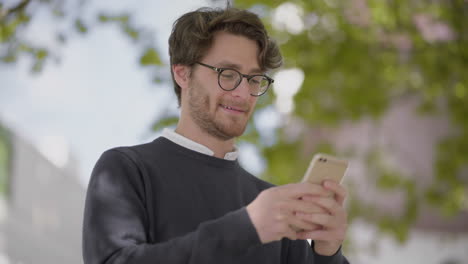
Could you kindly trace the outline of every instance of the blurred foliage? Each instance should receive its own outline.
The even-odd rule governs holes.
[[[145,66],[150,65],[162,65],[161,59],[160,59],[158,54],[154,48],[150,48],[145,51],[145,53],[141,56],[140,60],[140,64]]]
[[[235,7],[249,8],[261,16],[273,38],[278,41],[285,59],[285,68],[299,67],[306,74],[302,87],[294,98],[295,109],[287,119],[298,121],[303,132],[296,136],[291,136],[288,130],[292,126],[287,120],[276,130],[275,142],[266,144],[263,138],[264,133],[255,125],[257,114],[240,140],[258,146],[268,163],[263,178],[277,184],[282,184],[299,181],[307,167],[313,152],[323,152],[351,157],[352,153],[336,153],[331,141],[309,142],[314,128],[334,128],[344,121],[377,120],[386,112],[393,101],[410,96],[420,98],[419,113],[430,115],[438,111],[437,104],[441,101],[446,104],[450,119],[455,128],[452,136],[441,141],[436,150],[435,178],[429,188],[420,190],[415,181],[399,172],[385,166],[380,153],[374,149],[369,150],[367,162],[368,170],[375,181],[375,188],[387,192],[401,191],[406,197],[402,215],[398,217],[388,215],[377,206],[358,199],[359,187],[350,182],[349,212],[351,220],[359,218],[374,224],[383,232],[390,233],[399,241],[404,242],[423,205],[427,203],[440,209],[444,215],[454,216],[466,209],[467,198],[468,142],[468,43],[468,2],[464,0],[409,1],[399,0],[319,0],[315,1],[301,0],[235,0]],[[131,12],[116,13],[102,10],[91,16],[85,16],[86,0],[47,0],[37,1],[23,0],[8,8],[0,3],[0,63],[13,64],[22,56],[31,58],[31,72],[40,72],[51,58],[59,58],[59,49],[50,44],[38,43],[26,38],[27,32],[40,10],[46,10],[57,22],[57,27],[53,31],[55,43],[60,47],[75,36],[89,35],[96,26],[114,25],[134,44],[137,51],[139,65],[150,68],[154,80],[170,80],[167,76],[163,78],[157,68],[163,66],[158,50],[153,43],[151,31],[136,25]],[[285,25],[273,26],[273,17],[279,6],[297,12],[301,27],[290,29]],[[164,116],[153,125],[153,130],[174,125],[178,119],[167,110],[168,116]],[[276,98],[271,91],[259,99],[257,106],[260,111],[272,104]]]
[[[177,116],[171,116],[173,117],[165,116],[163,119],[158,122],[155,123],[152,128],[153,131],[159,131],[165,128],[169,127],[176,126],[179,119]]]
[[[39,1],[23,0],[12,6],[5,6],[0,1],[0,63],[10,64],[15,63],[22,57],[28,57],[31,62],[31,73],[40,73],[47,62],[52,59],[59,61],[61,47],[74,37],[81,36],[91,33],[94,28],[105,25],[114,25],[135,44],[135,48],[140,51],[139,65],[146,67],[150,66],[155,67],[162,65],[154,43],[154,37],[151,30],[136,25],[132,14],[127,12],[116,13],[102,10],[90,15],[87,9],[88,1],[84,0],[43,0]],[[26,37],[34,20],[44,15],[44,10],[55,22],[53,28],[48,28],[42,32],[44,39],[52,40],[46,43]],[[153,71],[153,79],[162,79],[158,71]]]
[[[422,206],[427,203],[439,209],[444,216],[455,216],[467,209],[468,167],[468,63],[468,2],[463,0],[436,1],[370,0],[352,0],[348,1],[326,0],[315,1],[297,0],[292,1],[238,0],[234,2],[237,7],[250,9],[261,16],[273,38],[278,40],[285,60],[285,68],[300,67],[306,76],[300,90],[294,98],[295,108],[290,116],[303,122],[303,135],[292,139],[285,132],[288,128],[287,122],[278,130],[279,136],[276,144],[267,147],[259,145],[268,163],[264,178],[278,184],[299,181],[311,158],[310,147],[306,147],[310,131],[318,127],[334,128],[344,121],[377,120],[384,114],[393,101],[409,96],[420,98],[419,113],[428,115],[435,114],[441,101],[447,106],[450,119],[454,126],[453,134],[439,143],[436,150],[435,177],[428,189],[419,188],[416,180],[401,172],[383,165],[381,153],[375,149],[369,150],[366,163],[368,173],[375,183],[375,188],[384,192],[397,192],[405,195],[405,204],[401,214],[397,216],[390,215],[375,204],[370,204],[358,198],[359,187],[350,182],[349,212],[351,220],[359,218],[374,224],[381,231],[392,235],[402,243],[408,238],[408,232],[417,219]],[[294,17],[294,11],[299,18],[299,29],[293,28],[274,20],[275,13],[281,9],[289,9],[290,15]],[[329,142],[325,152],[333,153],[333,144]],[[316,145],[312,152],[324,151]]]
[[[12,154],[10,136],[8,132],[4,127],[0,125],[0,197],[2,196],[4,197],[8,195],[9,182],[9,178],[11,165],[10,163]]]

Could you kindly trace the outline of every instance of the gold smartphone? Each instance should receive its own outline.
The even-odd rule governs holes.
[[[347,170],[348,166],[348,161],[337,158],[327,154],[317,153],[313,158],[303,178],[302,182],[308,182],[316,184],[322,184],[324,180],[331,180],[340,183],[342,180]]]
[[[340,184],[347,170],[348,166],[348,161],[337,158],[326,154],[318,153],[313,157],[309,166],[301,182],[308,182],[321,185],[326,180],[332,180]],[[290,227],[297,232],[302,232],[304,230],[294,226]],[[334,194],[329,190],[329,196]],[[317,211],[317,212],[321,212],[321,209]]]

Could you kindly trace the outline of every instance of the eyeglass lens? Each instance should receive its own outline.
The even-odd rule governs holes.
[[[238,72],[230,69],[226,69],[219,73],[219,83],[222,88],[226,90],[232,90],[236,88],[242,81],[242,75]],[[263,93],[269,86],[269,82],[267,78],[259,75],[260,76],[255,76],[249,79],[249,83],[251,90],[251,94],[259,95]]]

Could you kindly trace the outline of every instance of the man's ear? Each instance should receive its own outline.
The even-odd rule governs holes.
[[[188,87],[190,74],[190,67],[186,65],[176,64],[177,65],[172,65],[172,69],[174,77],[174,78],[177,83],[182,89],[186,89]]]

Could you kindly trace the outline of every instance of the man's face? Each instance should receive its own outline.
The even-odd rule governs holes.
[[[200,128],[209,134],[221,140],[228,140],[242,135],[256,104],[257,97],[250,95],[249,85],[247,79],[243,78],[241,84],[235,89],[231,91],[225,91],[220,88],[218,84],[218,73],[211,69],[196,64],[193,68],[188,93],[188,109],[191,117]],[[212,46],[200,62],[220,68],[233,68],[244,74],[257,74],[262,73],[257,61],[259,49],[256,42],[245,37],[223,32],[217,32],[214,38]]]

